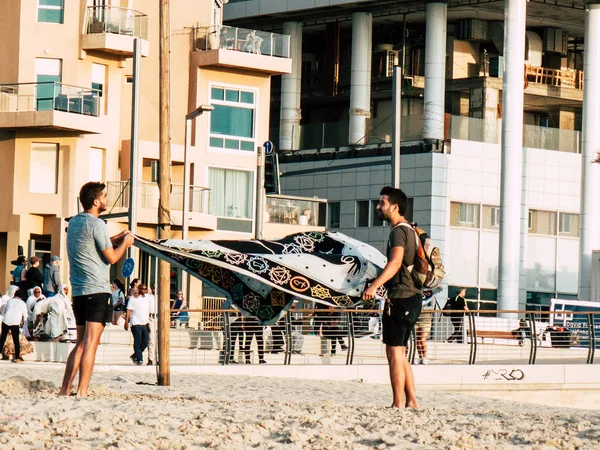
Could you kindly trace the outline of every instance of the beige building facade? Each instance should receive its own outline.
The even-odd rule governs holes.
[[[0,179],[0,290],[8,286],[19,245],[27,256],[35,254],[47,262],[54,253],[63,257],[62,278],[69,279],[65,246],[67,218],[78,213],[78,191],[85,182],[102,180],[108,184],[110,212],[125,212],[129,206],[127,183],[130,169],[133,39],[140,38],[142,51],[140,95],[139,150],[136,163],[138,180],[138,235],[156,238],[158,194],[157,179],[159,159],[159,2],[92,0],[7,0],[0,3],[0,14],[7,24],[0,29],[0,39],[13,44],[0,46],[0,160],[5,174]],[[289,36],[268,34],[256,38],[249,30],[221,27],[222,1],[171,2],[171,170],[172,176],[171,209],[172,237],[181,237],[185,115],[206,103],[216,108],[194,120],[190,150],[191,174],[189,238],[252,238],[255,228],[257,146],[268,140],[271,76],[290,72]],[[126,219],[108,219],[110,233],[127,227]],[[149,272],[149,261],[140,261],[139,267]],[[287,234],[286,229],[272,232]]]

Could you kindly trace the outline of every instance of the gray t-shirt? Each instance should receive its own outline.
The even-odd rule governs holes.
[[[387,251],[387,255],[388,261],[391,257],[391,251],[394,246],[399,246],[404,248],[403,264],[397,273],[385,285],[388,290],[388,298],[407,298],[421,292],[415,286],[411,275],[406,268],[414,264],[416,253],[416,240],[414,230],[406,226],[398,225],[391,230],[388,242]]]
[[[72,295],[77,296],[101,293],[110,293],[109,264],[101,253],[112,246],[106,225],[103,220],[88,213],[80,213],[69,221],[67,233],[67,250],[70,269],[70,280],[72,287]]]

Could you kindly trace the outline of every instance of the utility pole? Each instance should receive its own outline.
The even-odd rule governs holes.
[[[401,87],[402,83],[402,68],[398,66],[394,66],[393,77],[393,114],[392,155],[392,187],[399,189],[400,187],[400,166],[401,144],[401,97],[402,91]]]
[[[170,165],[171,161],[170,148],[170,107],[169,103],[170,93],[170,0],[160,0],[159,25],[159,202],[158,213],[159,239],[167,239],[171,237],[170,228]],[[170,309],[169,305],[170,289],[170,264],[160,259],[158,270],[158,357],[159,363],[157,381],[159,386],[170,386]]]
[[[257,197],[256,202],[256,214],[255,235],[255,239],[259,240],[263,238],[264,217],[265,205],[265,186],[264,188],[265,180],[265,152],[264,147],[260,146],[257,149],[257,180],[256,193]]]

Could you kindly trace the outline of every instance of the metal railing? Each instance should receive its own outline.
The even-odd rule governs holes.
[[[284,224],[312,226],[325,226],[326,218],[326,208],[327,200],[323,199],[309,198],[280,195],[267,195],[266,201],[267,209],[265,216],[265,222]]]
[[[194,28],[194,49],[199,51],[206,50],[223,49],[277,57],[290,58],[290,36],[257,30],[246,29],[219,25],[214,25],[207,27],[202,27]]]
[[[461,116],[445,115],[446,125],[445,139],[457,139],[495,144],[501,144],[502,121],[498,120],[482,119]],[[523,147],[575,153],[580,153],[581,131],[528,125],[523,125]],[[293,133],[300,133],[300,147],[304,149],[337,147],[347,145],[348,135],[348,120],[342,121],[300,125],[298,129],[294,128]],[[423,115],[411,115],[401,117],[401,141],[418,141],[422,140]],[[372,122],[372,128],[367,136],[369,144],[391,143],[392,127],[391,115],[381,120]],[[272,139],[275,134],[271,133]]]
[[[96,89],[80,87],[57,82],[34,82],[32,83],[6,84],[0,85],[0,112],[43,111],[53,110],[98,117],[101,92]]]
[[[106,183],[110,207],[125,208],[129,207],[129,181],[111,181]],[[149,208],[158,209],[158,204],[159,194],[158,183],[150,182],[140,182],[138,185],[138,204],[140,208]],[[200,213],[208,213],[209,209],[209,201],[210,189],[205,187],[191,185],[190,187],[189,206],[189,211]],[[183,211],[183,184],[177,183],[171,183],[170,207],[173,211]]]
[[[148,16],[138,11],[120,7],[104,5],[102,6],[89,6],[87,9],[87,20],[86,33],[91,34],[108,33],[136,37],[147,40],[148,36]]]
[[[171,363],[175,365],[257,363],[293,365],[344,365],[387,364],[384,345],[381,340],[381,310],[334,309],[292,309],[274,325],[263,327],[254,319],[242,318],[236,310],[217,309],[188,309],[190,321],[171,329]],[[596,362],[595,351],[599,344],[600,313],[576,313],[570,316],[565,311],[534,313],[543,320],[536,320],[531,311],[454,311],[427,310],[423,312],[408,343],[408,359],[412,364],[592,364]],[[105,363],[127,363],[131,351],[132,337],[122,327],[108,326],[102,338]],[[514,318],[497,317],[497,313],[512,314]]]

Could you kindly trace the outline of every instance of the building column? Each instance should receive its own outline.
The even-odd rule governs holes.
[[[523,108],[524,96],[523,91],[526,3],[521,0],[505,0],[505,18],[504,47],[505,69],[503,79],[503,107],[501,157],[501,177],[499,246],[498,309],[507,310],[515,310],[519,308],[519,283],[522,260],[522,248],[525,244],[527,225],[522,223],[528,216],[522,212],[526,207],[522,193],[523,153]]]
[[[279,144],[280,150],[295,150],[299,149],[300,143],[301,98],[302,51],[302,22],[284,22],[283,27],[283,34],[290,36],[290,56],[292,60],[292,69],[291,74],[282,74],[281,95],[280,122],[280,131]]]
[[[582,155],[580,225],[580,250],[579,283],[578,291],[580,300],[591,301],[600,301],[600,298],[592,298],[591,286],[592,250],[600,248],[600,164],[595,164],[591,162],[596,156],[600,139],[600,128],[598,124],[600,120],[600,76],[598,72],[600,68],[600,4],[588,2],[588,9],[585,16],[584,56],[584,88],[582,138]]]
[[[352,42],[351,65],[351,85],[349,119],[349,145],[363,145],[366,143],[367,125],[367,121],[371,116],[370,106],[371,86],[372,37],[372,14],[365,12],[353,13],[352,20]]]
[[[446,40],[447,20],[447,6],[445,2],[431,2],[426,4],[426,31],[425,54],[425,78],[423,124],[423,139],[427,141],[436,141],[444,139],[444,115],[445,85]]]

